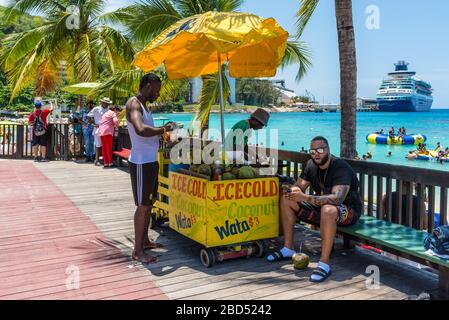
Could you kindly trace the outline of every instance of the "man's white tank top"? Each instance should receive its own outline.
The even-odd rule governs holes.
[[[130,154],[128,161],[129,161],[135,164],[142,164],[149,163],[157,161],[157,158],[159,146],[159,136],[147,137],[143,137],[138,135],[132,123],[127,121],[128,131],[130,138],[132,146]],[[146,110],[146,109],[137,97],[132,97],[140,103],[142,109],[143,117],[143,123],[148,126],[154,127],[154,123],[153,118],[151,112]]]

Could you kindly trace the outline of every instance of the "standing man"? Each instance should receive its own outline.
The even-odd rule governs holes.
[[[48,132],[48,127],[47,118],[49,114],[53,111],[53,106],[48,110],[41,110],[43,104],[39,101],[35,101],[35,110],[29,116],[29,123],[32,127],[32,139],[31,144],[33,149],[34,161],[36,162],[40,161],[43,162],[47,162],[46,155],[46,150],[49,133]],[[40,145],[41,157],[39,155],[39,147]]]
[[[98,133],[98,129],[101,122],[102,117],[109,109],[109,105],[113,103],[109,98],[105,97],[100,100],[101,105],[94,108],[89,112],[87,116],[93,118],[94,125],[93,134],[94,138],[95,154],[95,160],[94,164],[97,166],[100,166],[100,162],[99,160],[101,152],[102,142],[101,144],[101,139]]]
[[[95,151],[94,150],[94,138],[93,134],[94,128],[91,118],[88,117],[88,114],[94,109],[94,104],[93,100],[89,100],[87,106],[83,108],[80,113],[83,131],[84,142],[86,157],[86,162],[94,162]]]
[[[313,272],[310,278],[311,282],[322,282],[331,275],[330,256],[334,243],[337,226],[347,226],[356,223],[362,213],[362,202],[358,191],[359,183],[356,174],[346,161],[331,155],[328,142],[324,137],[319,136],[312,139],[309,152],[311,157],[296,184],[284,193],[280,203],[280,215],[284,236],[284,248],[267,256],[267,261],[274,261],[292,257],[295,252],[293,240],[295,223],[297,219],[314,224],[319,224],[322,243],[321,257],[317,267]],[[309,186],[313,189],[314,195],[306,194],[306,190]]]
[[[161,79],[152,72],[143,76],[140,81],[139,90],[137,96],[130,98],[125,107],[129,135],[132,147],[130,155],[128,159],[134,200],[137,207],[134,218],[135,238],[135,246],[132,254],[132,258],[143,263],[157,262],[157,258],[143,252],[148,249],[152,249],[160,247],[158,243],[153,243],[149,240],[148,233],[152,207],[157,197],[159,165],[157,159],[160,135],[173,130],[172,123],[168,123],[164,127],[158,128],[154,127],[154,123],[151,111],[147,106],[147,102],[152,103],[157,100],[160,94],[161,84]]]

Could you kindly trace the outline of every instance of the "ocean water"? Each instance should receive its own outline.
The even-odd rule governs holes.
[[[437,142],[441,142],[443,147],[449,147],[449,109],[437,109],[422,113],[400,113],[366,112],[357,113],[357,150],[360,156],[370,151],[374,157],[370,161],[430,169],[449,171],[449,163],[441,164],[433,161],[407,160],[406,156],[409,150],[416,149],[413,145],[385,145],[367,144],[366,135],[382,128],[387,132],[390,127],[398,128],[404,126],[407,130],[407,134],[424,134],[427,138],[426,144],[428,149],[434,149]],[[339,156],[340,140],[340,127],[341,113],[271,113],[268,129],[276,129],[278,134],[278,147],[285,150],[298,151],[303,147],[308,150],[310,140],[317,135],[325,136],[329,141],[332,153]],[[192,127],[193,114],[156,114],[155,116],[163,116],[183,124],[187,127]],[[249,114],[224,114],[225,129],[230,129],[237,121],[248,118]],[[211,114],[210,127],[219,130],[219,114]],[[389,151],[393,152],[391,157],[386,156]],[[253,136],[252,143],[256,142],[257,137]],[[219,139],[219,135],[211,138]],[[259,137],[259,144],[263,139]],[[269,145],[269,138],[265,145]]]

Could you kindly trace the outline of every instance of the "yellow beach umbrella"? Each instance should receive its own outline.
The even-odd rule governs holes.
[[[281,62],[285,52],[288,34],[273,18],[265,19],[249,13],[207,12],[206,13],[192,16],[181,20],[169,27],[153,40],[140,52],[136,56],[133,63],[146,72],[152,71],[163,63],[169,79],[192,78],[208,74],[219,73],[220,89],[220,108],[222,139],[224,144],[223,99],[221,65],[227,61],[231,77],[271,77],[275,75],[277,68]]]

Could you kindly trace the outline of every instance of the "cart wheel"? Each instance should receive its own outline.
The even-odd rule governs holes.
[[[255,254],[256,257],[264,257],[266,249],[266,245],[264,241],[262,240],[255,241],[255,243],[257,250]]]
[[[212,249],[208,248],[204,248],[200,250],[200,259],[203,265],[208,268],[213,266],[215,263],[215,254]]]

